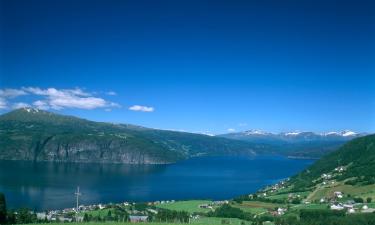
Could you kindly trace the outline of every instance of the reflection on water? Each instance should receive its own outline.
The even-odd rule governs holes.
[[[167,199],[184,199],[199,198],[224,199],[254,191],[263,186],[289,176],[304,168],[312,162],[311,160],[294,160],[281,157],[259,157],[255,158],[233,157],[202,157],[188,160],[169,165],[137,165],[103,164],[90,163],[86,164],[38,162],[38,163],[14,161],[0,161],[0,191],[5,193],[10,207],[29,207],[35,209],[54,209],[74,206],[74,191],[78,185],[83,193],[80,201],[84,204],[91,204],[103,202],[142,201],[149,201]]]

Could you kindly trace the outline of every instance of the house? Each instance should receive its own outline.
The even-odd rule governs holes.
[[[148,216],[144,216],[130,215],[129,218],[130,222],[134,223],[141,222],[147,222]]]
[[[355,209],[354,208],[350,208],[348,211],[349,214],[355,213]]]
[[[342,210],[345,208],[341,205],[343,204],[334,204],[330,206],[330,209],[333,210]]]
[[[335,171],[342,172],[346,169],[342,166],[339,167],[335,168]]]
[[[58,217],[58,221],[61,222],[72,222],[72,218],[68,218],[63,216],[59,216],[61,217]]]
[[[41,213],[36,213],[37,219],[40,220],[45,220],[47,218],[47,214],[44,212],[39,212]]]
[[[203,204],[199,205],[199,208],[203,208],[204,209],[209,208],[209,205],[207,204]]]
[[[158,211],[154,209],[147,209],[147,211],[151,213],[156,214],[158,213]]]
[[[361,212],[364,213],[374,213],[375,211],[375,209],[373,208],[369,208],[365,209],[362,209]]]
[[[334,192],[335,197],[339,198],[343,198],[343,193],[338,191],[336,192]]]
[[[198,215],[192,215],[191,217],[195,220],[199,219],[201,217]]]
[[[283,215],[287,210],[284,208],[278,208],[277,211],[278,216],[279,215]]]

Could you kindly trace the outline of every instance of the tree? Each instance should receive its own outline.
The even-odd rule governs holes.
[[[366,200],[367,203],[371,203],[372,202],[372,198],[370,197],[369,196]]]
[[[0,224],[4,224],[8,221],[6,221],[7,216],[7,212],[5,196],[3,193],[0,193]]]
[[[90,221],[89,217],[87,213],[85,213],[84,216],[83,221],[85,222],[89,222]]]
[[[31,223],[35,223],[37,222],[37,218],[36,214],[32,212],[27,208],[22,208],[18,210],[16,216],[16,223],[23,224]]]

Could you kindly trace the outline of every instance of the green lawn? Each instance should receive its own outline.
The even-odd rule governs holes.
[[[181,211],[186,211],[190,213],[199,212],[208,212],[211,210],[209,209],[204,209],[199,207],[199,205],[203,204],[207,204],[211,202],[212,201],[204,200],[191,200],[187,201],[179,201],[171,203],[167,203],[156,205],[156,207],[172,210]]]

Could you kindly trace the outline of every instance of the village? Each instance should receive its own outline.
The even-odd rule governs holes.
[[[58,222],[77,222],[100,221],[110,220],[115,221],[120,221],[136,223],[137,222],[146,222],[155,220],[157,214],[165,210],[173,210],[175,204],[189,204],[193,203],[193,209],[188,210],[188,221],[193,220],[198,220],[202,214],[202,213],[210,211],[224,204],[229,204],[229,201],[215,201],[197,200],[185,201],[164,200],[158,201],[144,203],[126,202],[114,204],[113,203],[105,204],[81,205],[77,207],[67,208],[59,210],[49,210],[41,212],[29,212],[34,213],[39,221]],[[177,206],[176,210],[178,210]]]
[[[289,178],[281,181],[273,185],[266,187],[255,194],[249,196],[250,199],[278,204],[283,203],[288,203],[283,207],[276,207],[272,210],[268,210],[271,215],[277,216],[283,215],[289,211],[292,211],[298,209],[327,209],[339,211],[344,211],[348,214],[359,213],[371,213],[375,212],[375,205],[372,201],[372,197],[367,197],[366,199],[340,191],[343,186],[341,181],[339,182],[334,179],[340,175],[348,168],[344,166],[338,166],[330,173],[323,173],[318,180],[315,180],[316,186],[315,190],[311,191],[299,192],[292,193],[288,184]]]

